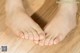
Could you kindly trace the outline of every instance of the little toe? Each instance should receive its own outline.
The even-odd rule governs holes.
[[[21,36],[23,33],[19,30],[13,29],[13,31],[15,34],[16,35],[22,38]]]
[[[20,32],[19,35],[20,37],[24,39],[25,37],[24,36],[24,32]]]

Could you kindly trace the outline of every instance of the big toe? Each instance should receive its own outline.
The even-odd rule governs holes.
[[[27,39],[28,37],[29,40],[33,40],[33,34],[31,30],[31,28],[27,28],[25,31],[25,38]]]
[[[34,27],[33,26],[34,30],[38,33],[39,36],[40,41],[41,40],[45,38],[45,34],[43,30],[38,26]]]
[[[45,35],[42,31],[41,33],[39,33],[40,40],[41,40],[45,39]]]
[[[53,44],[52,37],[48,37],[45,41],[45,45],[52,45]]]
[[[49,46],[53,45],[54,43],[53,44],[53,40],[52,38],[49,42]]]
[[[30,40],[34,41],[37,45],[39,41],[39,36],[36,30],[32,28],[28,29],[31,31],[31,35],[30,33],[29,36]]]
[[[39,40],[39,36],[37,32],[34,30],[32,31],[34,36],[34,41],[38,41]]]
[[[55,45],[56,44],[57,44],[62,41],[65,37],[62,35],[57,36],[53,41]]]
[[[41,40],[40,42],[39,40],[39,45],[42,46],[46,45],[45,44],[45,40]]]
[[[34,40],[34,38],[32,37],[34,37],[32,32],[28,32],[29,36],[29,40]]]

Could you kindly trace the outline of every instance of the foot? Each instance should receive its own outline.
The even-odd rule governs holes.
[[[43,46],[44,45],[51,45],[56,44],[63,40],[67,35],[70,31],[76,27],[76,14],[77,10],[74,8],[69,7],[71,8],[69,9],[67,9],[67,7],[65,12],[65,8],[59,9],[58,13],[57,13],[53,19],[52,19],[50,23],[48,23],[48,26],[47,24],[44,30],[46,34],[46,39],[39,42],[39,45]]]
[[[7,16],[6,21],[6,25],[10,28],[11,28],[13,32],[22,38],[27,38],[25,39],[33,40],[37,41],[43,39],[44,37],[44,33],[37,23],[32,20],[31,17],[30,17],[23,11],[17,11],[19,12],[15,11],[13,12],[11,13],[13,14],[6,14]],[[6,13],[7,13],[7,12],[6,11]]]

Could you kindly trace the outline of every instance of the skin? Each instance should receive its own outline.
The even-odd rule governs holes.
[[[76,19],[77,7],[76,3],[70,3],[72,4],[68,3],[70,4],[66,3],[63,3],[59,4],[60,8],[59,6],[59,11],[57,12],[55,16],[51,21],[52,22],[50,22],[44,27],[44,31],[42,30],[38,24],[31,19],[31,17],[29,17],[26,13],[24,8],[22,4],[22,0],[7,0],[5,7],[7,17],[6,20],[6,24],[11,30],[12,28],[12,30],[14,33],[22,38],[23,38],[34,41],[35,43],[41,45],[42,46],[47,45],[51,45],[56,44],[62,41],[67,35],[70,31],[76,27]],[[75,0],[69,0],[73,2],[73,1],[77,1]],[[65,0],[60,0],[63,1],[67,1]],[[64,10],[67,9],[66,11]]]
[[[6,20],[6,25],[11,29],[12,29],[13,32],[20,37],[23,38],[35,41],[36,42],[39,40],[41,40],[45,38],[45,33],[44,32],[37,23],[32,20],[32,18],[27,15],[24,8],[22,4],[22,0],[7,0],[6,3],[5,7],[6,13],[6,17],[7,15]]]
[[[46,39],[43,40],[38,43],[38,44],[42,46],[45,45],[49,45],[50,46],[54,44],[58,44],[60,42],[66,37],[68,33],[76,27],[76,20],[77,8],[77,4],[75,3],[67,4],[69,3],[66,3],[62,4],[58,4],[61,5],[58,12],[57,13],[53,19],[45,26],[44,30],[46,34]],[[68,7],[68,8],[67,9],[67,7]],[[68,10],[65,10],[66,9]]]

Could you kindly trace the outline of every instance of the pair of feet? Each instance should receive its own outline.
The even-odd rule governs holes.
[[[6,25],[13,30],[13,32],[22,38],[28,39],[33,41],[37,44],[42,45],[40,46],[47,45],[51,45],[56,44],[63,40],[70,31],[76,27],[76,12],[77,10],[73,8],[71,8],[67,9],[66,8],[63,7],[60,9],[59,10],[55,16],[51,21],[52,22],[49,22],[45,27],[43,31],[38,24],[32,20],[32,18],[27,15],[24,11],[15,11],[11,13],[13,14],[6,14],[8,15],[6,19]],[[67,10],[65,12],[65,8]]]

